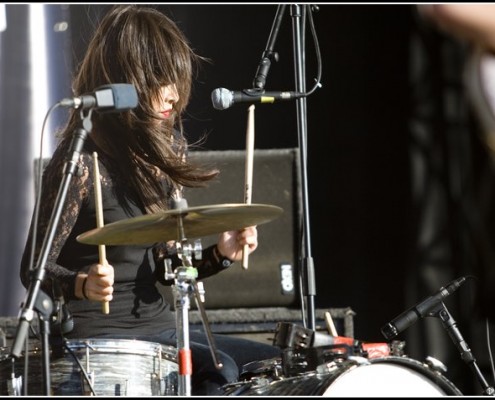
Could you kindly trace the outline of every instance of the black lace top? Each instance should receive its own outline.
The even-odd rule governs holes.
[[[88,138],[80,155],[77,171],[71,179],[66,197],[45,266],[45,273],[41,289],[53,297],[53,281],[58,283],[74,319],[74,329],[65,337],[80,338],[94,337],[104,333],[130,333],[134,328],[141,334],[155,333],[175,326],[175,315],[156,286],[158,280],[163,285],[171,285],[174,281],[165,281],[164,274],[165,242],[178,239],[166,237],[153,245],[105,246],[107,260],[114,268],[115,278],[113,300],[109,303],[110,314],[102,314],[101,303],[77,299],[74,294],[75,278],[78,272],[87,270],[91,264],[97,263],[99,259],[98,246],[79,243],[75,237],[96,227],[96,213],[94,189],[93,144]],[[110,162],[98,153],[104,225],[144,214],[144,207],[127,185],[126,179],[113,172]],[[69,143],[57,148],[45,170],[43,176],[38,228],[36,236],[36,260],[40,251],[55,203],[69,150]],[[212,253],[213,247],[203,249],[201,262],[193,260],[194,265],[198,270],[198,280],[212,275],[224,269],[215,260]],[[30,267],[36,267],[36,262],[31,266],[30,257],[33,232],[33,220],[21,264],[21,279],[26,289],[30,283]],[[175,256],[173,265],[180,265],[179,258]]]

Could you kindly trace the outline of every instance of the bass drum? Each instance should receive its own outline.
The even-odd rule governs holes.
[[[442,374],[417,361],[407,358],[394,356],[367,360],[363,359],[348,359],[323,366],[319,366],[316,371],[304,373],[289,377],[277,376],[281,369],[276,359],[265,362],[264,368],[257,367],[259,371],[264,371],[258,376],[252,375],[249,380],[225,387],[225,395],[252,396],[313,396],[336,397],[401,397],[405,394],[411,397],[462,396],[461,392]]]
[[[51,396],[81,396],[85,395],[104,396],[132,396],[137,397],[171,395],[177,395],[178,367],[175,348],[151,342],[131,340],[85,339],[81,340],[68,340],[58,348],[51,347],[50,356],[50,370]],[[1,348],[0,363],[0,395],[24,395],[24,385],[27,385],[27,395],[44,395],[43,372],[43,357],[40,345],[31,345],[27,355],[27,378],[25,374],[25,354],[18,359],[11,358],[6,348]]]

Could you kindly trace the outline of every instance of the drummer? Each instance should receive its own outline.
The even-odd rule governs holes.
[[[102,209],[106,224],[148,214],[164,212],[170,209],[172,199],[180,197],[182,187],[201,187],[216,176],[219,170],[202,168],[187,162],[188,143],[182,130],[181,118],[190,98],[194,67],[203,59],[194,53],[183,34],[167,16],[150,6],[114,5],[99,23],[73,81],[74,96],[81,96],[107,84],[129,83],[135,86],[139,101],[136,108],[119,112],[101,113],[94,109],[91,116],[92,126],[78,160],[77,171],[72,178],[45,266],[46,273],[41,289],[55,299],[62,294],[73,320],[73,326],[69,332],[51,332],[71,339],[94,338],[134,339],[177,346],[177,326],[174,312],[156,287],[157,281],[167,286],[175,283],[164,278],[165,259],[171,259],[174,267],[180,266],[182,262],[177,255],[176,237],[157,238],[155,245],[106,246],[106,262],[99,259],[98,247],[77,242],[77,236],[96,227],[97,208],[92,153],[97,152],[101,187]],[[216,369],[205,333],[191,330],[189,334],[192,357],[192,395],[222,395],[221,386],[238,380],[240,368],[249,362],[278,357],[281,349],[271,345],[230,336],[213,335],[222,368]],[[74,132],[80,127],[83,111],[76,109],[71,111],[69,121],[59,135],[59,144],[44,172],[38,222],[33,219],[23,256],[20,275],[24,287],[30,286],[30,272],[40,253],[64,171],[64,167]],[[251,254],[258,246],[256,225],[234,231],[218,232],[218,243],[202,250],[202,260],[192,259],[200,280],[220,272],[241,258],[244,246]],[[35,254],[31,255],[31,240],[36,237]],[[109,303],[109,314],[102,312],[102,303]]]

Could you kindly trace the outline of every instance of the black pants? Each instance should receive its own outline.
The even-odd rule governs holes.
[[[207,339],[207,335],[201,330],[190,330],[189,335],[189,345],[192,355],[191,394],[195,396],[218,396],[223,394],[222,385],[237,382],[243,366],[251,362],[266,360],[281,356],[281,349],[272,345],[241,338],[219,334],[213,334],[213,340],[216,348],[219,362],[224,366],[220,369],[216,368]],[[177,347],[176,329],[170,329],[155,335],[138,336],[110,335],[114,339],[133,339],[154,342],[169,346]]]

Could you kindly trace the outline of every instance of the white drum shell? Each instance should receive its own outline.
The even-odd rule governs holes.
[[[280,366],[275,365],[275,360],[265,361],[265,368],[259,368],[261,364],[257,364],[258,371],[264,371],[257,376],[253,373],[249,379],[234,385],[224,387],[227,395],[248,396],[252,395],[271,396],[312,396],[335,397],[418,397],[462,396],[461,392],[442,374],[415,360],[404,357],[396,357],[392,356],[355,362],[351,360],[344,360],[317,367],[318,371],[307,372],[288,377],[279,376]]]
[[[51,395],[77,396],[82,395],[113,396],[131,396],[138,397],[145,396],[176,395],[177,391],[178,367],[175,348],[151,342],[132,340],[84,339],[67,341],[65,348],[61,349],[61,355],[50,351],[50,367]],[[3,355],[0,356],[0,395],[24,395],[23,385],[27,383],[28,395],[44,395],[43,372],[43,360],[41,348],[36,345],[29,348],[28,355],[28,377],[24,377],[25,358],[11,359],[8,355],[7,349],[2,349]]]

